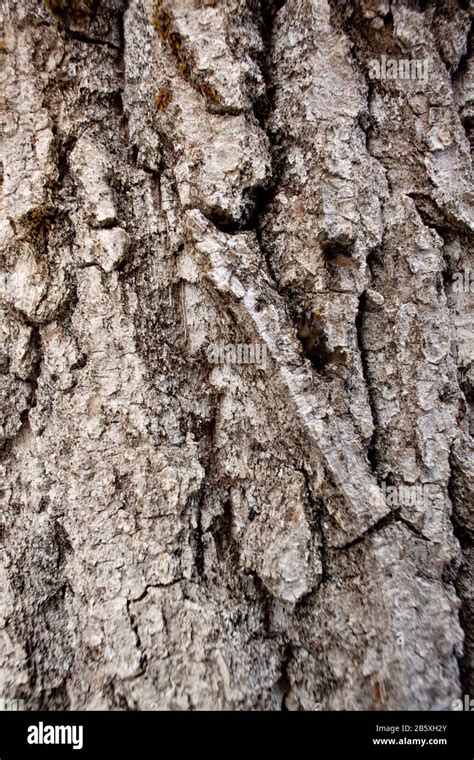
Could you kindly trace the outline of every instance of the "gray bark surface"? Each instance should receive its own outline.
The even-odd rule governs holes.
[[[22,700],[31,709],[198,709],[333,710],[450,709],[454,699],[473,693],[473,461],[472,424],[473,216],[470,144],[474,114],[474,63],[470,53],[473,2],[389,2],[385,0],[129,0],[4,0],[1,50],[3,139],[2,220],[2,541],[0,556],[0,696]],[[371,60],[429,60],[427,78],[371,78]],[[209,363],[210,345],[263,346],[267,364]],[[422,499],[392,499],[405,488]],[[453,286],[460,272],[469,283],[460,291]]]

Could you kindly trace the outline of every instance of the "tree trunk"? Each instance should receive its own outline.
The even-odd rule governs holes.
[[[469,3],[314,0],[103,0],[5,0],[2,51],[5,128],[2,215],[4,342],[2,353],[4,490],[0,633],[0,694],[40,709],[448,709],[468,691],[472,656],[472,430],[468,429],[472,402],[473,253],[469,137],[474,115]]]

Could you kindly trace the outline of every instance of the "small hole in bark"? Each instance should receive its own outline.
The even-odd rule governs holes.
[[[336,346],[333,350],[329,349],[325,332],[324,321],[322,313],[318,310],[310,310],[304,312],[299,321],[297,331],[298,336],[301,342],[306,356],[317,371],[322,372],[329,365],[336,365],[345,364],[347,357],[345,352],[340,346]]]
[[[338,241],[324,240],[321,241],[322,248],[326,263],[331,267],[349,267],[359,269],[361,263],[352,259],[352,245],[346,245]]]

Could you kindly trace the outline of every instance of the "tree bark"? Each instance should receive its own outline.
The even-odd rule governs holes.
[[[28,709],[451,709],[454,700],[472,693],[473,614],[472,555],[472,410],[473,224],[469,137],[473,122],[472,3],[314,0],[72,0],[5,0],[2,50],[4,139],[2,217],[4,347],[1,359],[4,419],[0,651],[1,696],[24,700]]]

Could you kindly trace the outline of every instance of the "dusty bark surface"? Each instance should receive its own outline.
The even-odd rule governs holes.
[[[3,4],[2,78],[3,82],[2,289],[3,494],[0,598],[0,694],[42,709],[450,709],[454,699],[472,693],[473,621],[472,411],[473,225],[470,143],[474,114],[474,62],[470,56],[473,3],[370,0],[129,0],[6,0]],[[373,77],[372,65],[385,59],[429,61],[426,77]],[[258,345],[263,362],[211,362],[209,350],[213,346]]]

